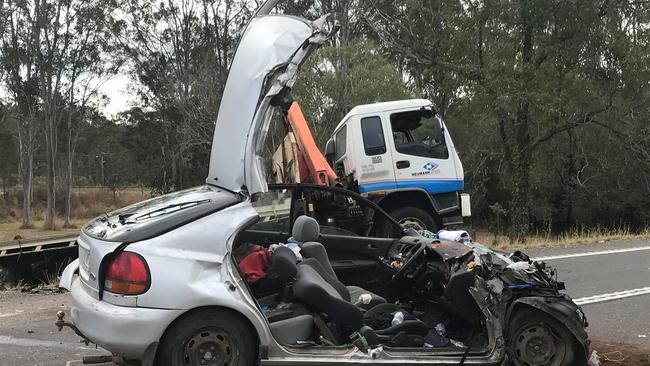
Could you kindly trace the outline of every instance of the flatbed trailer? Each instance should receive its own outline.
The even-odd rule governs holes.
[[[35,283],[47,281],[57,276],[64,265],[78,256],[77,241],[78,235],[63,235],[4,241],[0,241],[0,290],[4,287],[14,287],[18,282],[29,283]]]
[[[79,235],[71,235],[63,235],[35,238],[21,239],[17,240],[1,241],[0,244],[0,262],[4,258],[19,256],[28,254],[65,249],[72,247],[76,247],[76,240]]]

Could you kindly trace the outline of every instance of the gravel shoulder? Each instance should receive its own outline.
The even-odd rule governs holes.
[[[69,329],[64,328],[60,333],[54,324],[57,311],[64,310],[69,315],[69,294],[54,293],[50,291],[40,290],[36,293],[22,293],[18,291],[8,291],[0,292],[0,354],[4,356],[0,357],[0,366],[20,366],[24,365],[53,366],[60,366],[65,365],[70,361],[79,361],[85,356],[104,354],[108,353],[91,345],[87,346],[80,342],[80,338]]]

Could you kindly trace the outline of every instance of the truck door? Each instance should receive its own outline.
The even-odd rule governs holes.
[[[390,136],[390,130],[387,123],[382,123],[382,119],[379,115],[371,116],[361,117],[358,126],[358,131],[360,132],[362,144],[358,144],[355,152],[359,175],[358,174],[359,192],[361,193],[384,190],[395,190],[395,172],[393,166],[393,158],[387,146],[387,136]]]
[[[418,108],[420,109],[390,113],[387,117],[390,121],[391,133],[391,147],[395,171],[397,189],[418,188],[424,189],[430,194],[436,194],[463,190],[463,180],[458,178],[454,160],[450,158],[449,148],[445,136],[444,125],[431,109],[427,108]]]

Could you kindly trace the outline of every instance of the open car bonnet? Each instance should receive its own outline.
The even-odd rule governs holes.
[[[292,87],[296,79],[298,70],[311,52],[322,45],[332,35],[324,29],[327,15],[313,22],[297,17],[278,15],[268,15],[269,9],[278,1],[271,1],[266,3],[248,25],[240,41],[231,66],[219,109],[214,135],[210,160],[209,172],[206,182],[235,192],[246,192],[250,194],[267,191],[265,172],[262,159],[259,155],[267,132],[274,108],[271,104],[272,98],[285,90]]]

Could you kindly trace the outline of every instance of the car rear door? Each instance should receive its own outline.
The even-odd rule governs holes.
[[[256,194],[253,201],[253,207],[259,215],[259,221],[239,235],[238,241],[252,243],[266,246],[279,243],[286,243],[291,231],[290,211],[291,207],[293,191],[292,187],[286,188],[280,187],[276,188],[270,184],[268,192]]]

